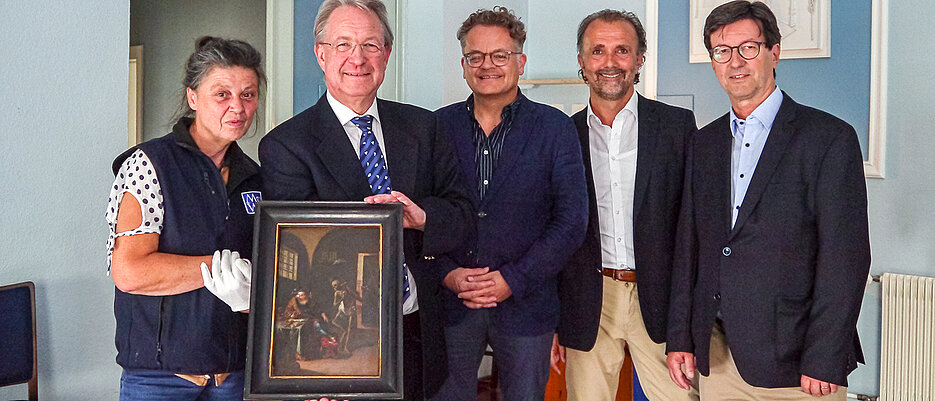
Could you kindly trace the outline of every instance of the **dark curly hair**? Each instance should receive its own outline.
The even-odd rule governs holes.
[[[479,9],[470,15],[462,24],[457,33],[457,38],[464,49],[466,36],[471,29],[478,25],[498,26],[507,29],[512,40],[516,43],[517,49],[522,50],[526,37],[526,32],[524,24],[520,20],[513,12],[513,11],[501,6],[496,6],[491,10],[483,9]]]

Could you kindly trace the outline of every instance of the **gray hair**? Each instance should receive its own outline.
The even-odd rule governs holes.
[[[256,74],[259,86],[263,86],[267,80],[262,65],[262,56],[254,47],[243,41],[204,36],[196,40],[196,50],[188,59],[186,63],[185,76],[183,80],[184,88],[197,89],[211,70],[216,67],[241,67],[252,70]],[[183,89],[181,102],[170,124],[183,117],[190,117],[194,115],[194,111],[189,106],[186,93]]]
[[[383,27],[384,35],[384,47],[392,47],[394,37],[388,22],[386,8],[384,4],[379,0],[325,0],[319,9],[314,26],[314,36],[316,43],[320,43],[324,41],[325,31],[328,21],[332,13],[338,8],[344,6],[350,6],[358,8],[365,11],[369,11],[375,14]]]

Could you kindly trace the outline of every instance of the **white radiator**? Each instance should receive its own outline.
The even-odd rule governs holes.
[[[886,273],[881,277],[882,293],[882,329],[880,401],[935,401],[935,278]]]

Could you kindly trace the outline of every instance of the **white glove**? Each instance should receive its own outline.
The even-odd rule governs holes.
[[[240,258],[239,252],[226,250],[214,252],[210,273],[207,266],[203,261],[201,268],[205,288],[231,307],[232,311],[237,312],[249,309],[251,278],[251,262],[246,259]]]

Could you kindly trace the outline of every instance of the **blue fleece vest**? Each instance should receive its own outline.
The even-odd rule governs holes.
[[[159,238],[159,252],[186,255],[211,255],[215,250],[228,249],[239,251],[242,257],[252,258],[253,206],[261,187],[258,167],[234,142],[226,155],[225,163],[229,168],[229,181],[226,187],[218,170],[210,159],[197,148],[189,133],[190,119],[181,119],[169,135],[138,145],[150,159],[155,169],[164,200],[164,226]],[[176,373],[199,374],[231,372],[244,369],[248,314],[232,312],[228,306],[203,287],[197,290],[170,296],[149,296],[129,294],[115,289],[115,302],[117,363],[127,369],[155,369]],[[130,149],[114,161],[115,171],[135,149]]]

